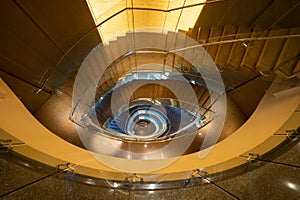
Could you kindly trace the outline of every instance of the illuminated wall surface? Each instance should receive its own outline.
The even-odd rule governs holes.
[[[104,41],[125,32],[142,29],[151,29],[154,31],[162,31],[171,30],[175,31],[179,30],[183,30],[187,31],[190,27],[193,27],[203,7],[204,0],[173,0],[151,1],[130,1],[126,0],[120,1],[101,1],[87,0],[87,2],[91,11],[95,24],[100,24],[101,22],[114,14],[127,8],[129,8],[122,12],[111,20],[98,28],[99,33]],[[190,7],[187,6],[198,4],[198,6]],[[130,9],[131,7],[138,8],[144,8],[142,9]],[[187,7],[183,9],[176,9],[184,6]],[[112,26],[112,24],[118,24],[118,26]]]
[[[2,0],[0,7],[0,199],[300,199],[300,59],[300,1],[274,0],[247,0],[243,1],[225,0],[200,1],[196,0],[105,0],[29,2]]]

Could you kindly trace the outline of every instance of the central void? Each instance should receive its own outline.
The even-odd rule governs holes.
[[[129,115],[125,128],[125,133],[131,136],[133,136],[137,138],[148,138],[159,137],[165,133],[166,133],[168,127],[169,121],[165,115],[159,110],[151,107],[147,107],[141,106],[134,111]]]
[[[195,116],[191,115],[191,113],[186,110],[170,105],[155,105],[139,104],[131,107],[114,117],[113,116],[107,120],[104,126],[107,130],[123,134],[125,136],[138,139],[146,139],[161,138],[165,136],[169,136],[174,133],[177,132],[195,120]],[[195,129],[198,127],[194,127]]]

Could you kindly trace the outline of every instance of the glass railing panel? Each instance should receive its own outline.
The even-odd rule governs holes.
[[[0,191],[0,197],[10,197],[19,192],[23,193],[23,188],[34,183],[35,182],[56,172],[55,169],[40,166],[36,166],[26,159],[22,159],[15,156],[9,152],[3,152],[4,150],[1,146],[0,161],[0,186],[1,184]]]
[[[300,169],[300,135],[299,116],[300,118],[299,105],[298,107],[293,114],[287,123],[280,130],[275,133],[273,137],[280,138],[285,138],[285,143],[279,146],[278,150],[275,149],[274,156],[270,155],[265,157],[266,160],[272,160],[275,162],[283,163],[287,165],[287,166],[291,165],[292,166],[298,166]]]
[[[192,199],[190,200],[199,199],[207,200],[210,199],[216,199],[229,200],[234,199],[233,197],[215,186],[210,184],[206,184],[195,187],[187,188],[176,189],[160,190],[138,191],[133,191],[131,195],[135,197],[137,199],[143,200],[150,199]]]
[[[249,163],[246,169],[245,173],[229,179],[215,182],[220,186],[226,188],[233,194],[241,199],[270,199],[271,196],[275,199],[299,199],[300,195],[300,170],[299,168],[287,166],[276,163],[268,163],[260,161],[256,161],[258,162]],[[258,167],[257,169],[253,169],[254,167]]]
[[[0,191],[0,197],[4,197],[8,199],[44,199],[47,197],[53,199],[128,199],[130,193],[126,190],[120,190],[104,187],[95,186],[92,179],[86,179],[86,182],[81,183],[75,180],[76,174],[69,171],[61,173],[54,168],[46,170],[40,166],[37,168],[26,162],[21,161],[20,158],[14,158],[9,155],[4,156],[0,155],[0,167],[1,165],[0,180],[1,184]],[[15,164],[15,159],[19,164]]]
[[[299,144],[297,144],[290,149],[285,153],[279,157],[274,160],[275,162],[279,162],[284,163],[290,165],[294,165],[299,167],[300,169],[300,142],[297,143]],[[267,157],[266,159],[268,159]]]

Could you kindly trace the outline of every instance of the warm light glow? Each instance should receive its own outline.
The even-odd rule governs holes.
[[[95,185],[95,181],[92,179],[88,179],[84,181],[86,183],[91,185]]]
[[[135,31],[142,31],[146,29],[148,31],[161,32],[167,30],[176,31],[181,30],[188,31],[188,29],[193,27],[204,5],[200,5],[195,7],[185,8],[181,13],[181,9],[169,12],[162,12],[150,10],[126,10],[113,17],[98,28],[99,33],[103,41],[107,44],[107,40],[115,39],[115,37],[123,33]],[[161,0],[157,1],[143,0],[114,0],[110,1],[106,0],[86,0],[91,12],[96,25],[102,22],[114,14],[126,8],[131,8],[133,3],[133,7],[140,8],[152,8],[166,10],[182,7],[184,5],[186,6],[205,2],[205,0]]]
[[[298,189],[297,188],[295,184],[288,182],[286,183],[288,187],[294,190]]]
[[[116,141],[117,144],[120,145],[122,144],[122,141]]]
[[[120,185],[117,183],[113,183],[113,187],[118,187]]]
[[[93,18],[96,19],[100,18],[101,16],[102,15],[108,11],[108,10],[112,8],[124,0],[86,0],[89,7],[92,12]]]
[[[154,189],[156,188],[156,185],[154,184],[149,184],[149,188],[147,189],[151,189],[149,190]]]

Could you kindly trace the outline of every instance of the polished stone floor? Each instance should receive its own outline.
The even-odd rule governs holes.
[[[239,175],[224,180],[214,181],[215,184],[206,184],[194,187],[176,189],[153,191],[132,191],[111,189],[74,182],[65,176],[61,176],[61,174],[53,174],[55,169],[45,168],[40,168],[33,166],[21,166],[16,158],[12,158],[6,153],[0,153],[0,196],[6,194],[0,199],[110,199],[139,199],[144,200],[156,199],[177,200],[186,199],[190,200],[197,199],[270,199],[300,199],[300,142],[292,148],[274,160],[272,161],[277,163],[273,163],[257,162],[249,165],[249,170]],[[254,169],[251,165],[254,165],[258,167]],[[41,177],[43,179],[37,182]]]

